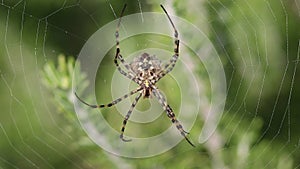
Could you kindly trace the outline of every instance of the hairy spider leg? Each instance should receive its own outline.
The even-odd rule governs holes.
[[[126,69],[130,72],[128,73],[131,73],[131,69],[129,64],[124,60],[121,54],[120,53],[118,58]]]
[[[121,54],[120,53],[118,59],[120,60],[122,64],[128,71],[127,73],[132,77],[134,77],[134,78],[130,80],[132,80],[138,84],[140,85],[141,83],[141,81],[135,77],[137,76],[133,74],[135,73],[133,73],[129,63],[126,62],[123,58]]]
[[[123,71],[118,62],[118,58],[120,59],[123,64],[125,63],[125,60],[123,59],[121,54],[119,38],[119,30],[121,22],[121,20],[127,5],[125,3],[121,13],[117,26],[115,34],[116,42],[116,52],[114,60],[114,64],[115,64],[117,68],[120,73],[128,78],[133,81],[137,83],[138,83],[138,82],[133,74],[129,72]],[[130,68],[128,67],[129,66],[123,65],[127,68],[127,67]],[[122,57],[122,60],[121,59]]]
[[[174,49],[174,53],[175,53],[169,61],[164,67],[164,69],[160,72],[158,76],[158,80],[165,76],[167,74],[171,71],[174,69],[172,68],[174,68],[179,56],[179,42],[180,44],[179,40],[178,36],[179,36],[178,32],[174,24],[166,10],[162,5],[160,5],[163,10],[167,16],[173,28],[174,32],[174,36],[175,40],[174,42],[175,46]]]
[[[122,125],[120,137],[121,140],[127,142],[132,140],[130,139],[125,139],[124,137],[124,133],[127,122],[130,117],[130,116],[138,101],[142,95],[142,92],[140,92],[140,94],[136,96],[136,97],[130,108],[125,117],[123,121],[123,127]]]
[[[186,134],[190,134],[184,130],[182,125],[180,123],[176,118],[174,113],[172,109],[167,103],[164,97],[161,93],[157,88],[154,88],[153,91],[154,96],[156,97],[162,106],[165,111],[166,111],[167,115],[171,120],[172,123],[175,124],[176,128],[180,131],[181,135],[185,138],[188,143],[194,147],[196,146],[187,138]]]
[[[110,107],[120,102],[124,99],[125,99],[130,96],[142,90],[143,88],[140,87],[140,88],[135,89],[121,97],[107,104],[93,105],[86,102],[78,96],[76,92],[75,93],[75,94],[79,101],[80,101],[84,104],[92,108],[99,108]]]

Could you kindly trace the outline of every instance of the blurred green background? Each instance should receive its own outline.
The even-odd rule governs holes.
[[[200,168],[211,169],[228,168],[232,169],[249,168],[278,168],[283,169],[300,168],[300,125],[298,121],[300,117],[299,63],[300,47],[300,2],[296,0],[275,1],[267,0],[228,0],[224,1],[214,0],[189,0],[185,1],[175,0],[169,1],[147,0],[127,1],[128,6],[125,15],[142,12],[162,12],[158,4],[164,4],[170,13],[187,20],[195,25],[207,35],[216,49],[225,69],[227,84],[227,95],[226,106],[221,120],[213,136],[205,144],[197,144],[197,148],[192,148],[184,141],[172,149],[158,156],[141,159],[134,159],[118,157],[104,151],[90,140],[79,124],[72,104],[72,75],[75,61],[82,47],[91,35],[104,25],[115,19],[123,7],[124,1],[106,0],[93,1],[63,0],[42,1],[34,0],[27,1],[9,0],[1,0],[0,5],[0,97],[1,101],[0,128],[0,168],[109,168]],[[199,116],[189,138],[196,142],[204,120]],[[113,50],[103,62],[108,69],[105,74],[109,80],[114,69],[112,60]],[[207,89],[211,87],[202,64],[194,72],[205,82]],[[176,105],[177,92],[170,92],[165,88],[169,99]],[[85,74],[81,73],[80,78],[83,82],[79,90],[83,90],[90,84],[85,79]],[[153,136],[161,126],[158,122],[151,126]],[[103,78],[100,74],[96,84],[104,88]],[[162,88],[170,78],[161,83]],[[112,97],[107,97],[104,101],[109,101]],[[209,89],[206,95],[210,100]],[[173,46],[171,39],[167,44]],[[190,38],[197,43],[197,38]],[[127,44],[134,46],[134,41]],[[121,125],[121,118],[116,120]],[[165,117],[161,122],[168,121]],[[109,108],[103,112],[110,112]]]

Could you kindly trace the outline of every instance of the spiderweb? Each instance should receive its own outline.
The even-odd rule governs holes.
[[[144,11],[159,10],[159,3],[164,4],[171,15],[176,15],[186,19],[194,24],[208,36],[218,52],[225,69],[227,84],[227,93],[226,106],[221,120],[212,122],[219,126],[202,146],[205,151],[199,155],[199,149],[194,150],[187,148],[180,153],[160,160],[154,158],[155,164],[150,164],[151,167],[162,167],[166,164],[171,166],[173,159],[183,164],[186,156],[195,159],[201,158],[203,163],[199,164],[195,162],[190,164],[196,167],[206,164],[214,168],[253,168],[257,167],[273,168],[275,163],[279,168],[300,168],[299,156],[300,136],[298,118],[299,120],[299,91],[297,87],[299,82],[300,39],[299,30],[300,4],[297,0],[288,2],[280,1],[276,2],[266,1],[214,1],[192,1],[144,2],[139,0],[130,4],[127,14],[132,13],[140,13],[142,20]],[[97,149],[85,149],[79,152],[76,148],[77,138],[69,133],[61,114],[58,114],[53,102],[49,99],[51,95],[40,82],[42,69],[44,65],[53,60],[61,53],[77,57],[81,49],[91,35],[104,25],[116,18],[123,5],[116,1],[103,1],[95,2],[70,0],[60,1],[11,1],[1,0],[0,5],[0,55],[0,75],[1,107],[2,111],[0,117],[0,168],[56,168],[60,167],[87,168],[96,168],[100,153],[107,168],[134,168],[136,162],[114,156]],[[200,136],[201,128],[207,116],[207,106],[203,103],[199,113],[199,128],[191,132],[194,141]],[[191,35],[190,40],[197,44],[197,39]],[[195,68],[195,72],[201,72],[196,76],[206,71]],[[207,93],[207,105],[211,97]],[[202,55],[206,54],[202,46]],[[231,158],[237,159],[234,163]]]

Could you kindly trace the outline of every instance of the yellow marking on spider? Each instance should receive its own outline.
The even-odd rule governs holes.
[[[149,81],[147,80],[145,80],[145,87],[149,87]]]

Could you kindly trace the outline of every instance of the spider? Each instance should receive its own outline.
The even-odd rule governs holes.
[[[122,10],[117,26],[115,34],[116,42],[116,53],[114,59],[114,63],[120,73],[125,76],[139,85],[137,89],[133,90],[121,97],[107,104],[93,105],[88,103],[83,100],[75,93],[76,97],[84,104],[92,108],[101,108],[110,107],[118,103],[132,95],[138,93],[131,105],[129,110],[124,118],[123,123],[121,130],[120,139],[125,142],[132,141],[124,138],[124,133],[127,122],[141,96],[144,98],[149,98],[152,94],[156,97],[170,119],[171,121],[190,145],[195,146],[187,137],[188,132],[185,131],[180,123],[176,118],[174,113],[172,109],[167,102],[165,98],[161,92],[155,85],[158,81],[171,71],[174,68],[179,56],[179,43],[178,32],[174,24],[166,10],[162,5],[160,5],[167,17],[174,31],[175,45],[174,50],[174,54],[166,65],[162,65],[160,60],[154,55],[151,55],[147,53],[144,53],[139,56],[134,58],[132,62],[128,64],[123,58],[121,54],[119,38],[119,30],[123,14],[126,8],[126,3]],[[127,71],[123,70],[120,66],[118,60],[120,61],[123,66],[127,69]]]

